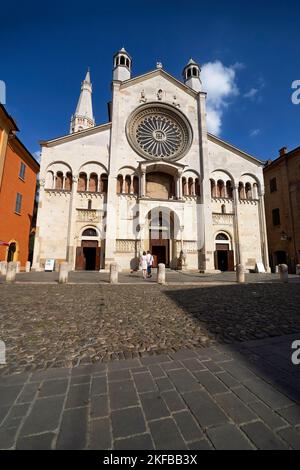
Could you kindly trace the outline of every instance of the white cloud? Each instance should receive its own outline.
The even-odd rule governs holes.
[[[259,135],[261,131],[259,130],[261,129],[253,129],[255,130],[251,130],[249,134],[251,138],[252,137],[255,137]]]
[[[259,90],[256,88],[251,88],[248,92],[243,95],[245,99],[246,98],[251,99],[255,98]]]
[[[214,62],[210,62],[203,65],[202,70],[201,77],[203,85],[203,90],[207,92],[207,125],[208,131],[214,134],[219,135],[221,131],[223,111],[229,104],[230,97],[231,98],[239,95],[239,91],[236,82],[236,70],[240,68],[242,64],[238,64],[228,67],[224,66],[219,60]]]

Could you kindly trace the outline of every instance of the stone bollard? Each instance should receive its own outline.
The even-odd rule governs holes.
[[[288,283],[288,266],[285,264],[280,264],[279,266],[280,280],[285,283]]]
[[[236,279],[237,283],[244,283],[245,281],[245,270],[243,265],[242,264],[238,264],[236,267]]]
[[[19,261],[18,261],[14,264],[16,264],[16,273],[20,273],[21,266],[21,262]]]
[[[118,264],[116,263],[111,263],[110,266],[110,279],[109,279],[111,284],[117,284],[118,282]]]
[[[275,267],[275,273],[278,274],[279,272],[279,267],[277,264]]]
[[[31,266],[31,265],[30,261],[27,261],[25,265],[25,272],[30,272]]]
[[[61,262],[59,265],[59,283],[67,283],[68,281],[69,266],[68,262]]]
[[[162,264],[162,263],[158,265],[157,278],[157,283],[161,284],[165,284],[166,280],[165,279],[166,275],[165,268],[165,264]]]
[[[11,283],[15,282],[16,274],[17,267],[15,262],[9,262],[8,264],[6,276],[6,282]]]
[[[300,275],[300,264],[297,264],[296,267],[296,275]]]
[[[7,270],[7,265],[8,265],[7,261],[2,261],[0,264],[0,270],[2,275],[5,276],[6,276]]]

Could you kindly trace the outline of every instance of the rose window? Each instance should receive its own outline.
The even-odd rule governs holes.
[[[183,157],[190,147],[192,138],[192,131],[189,123],[183,114],[169,105],[157,104],[150,103],[139,108],[131,115],[127,124],[127,133],[128,139],[131,145],[139,154],[145,158],[155,160],[175,160]]]

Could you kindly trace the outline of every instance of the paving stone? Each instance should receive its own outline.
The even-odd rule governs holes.
[[[183,411],[172,414],[174,418],[179,429],[185,441],[194,441],[203,438],[203,434],[197,423],[189,411]]]
[[[251,378],[255,378],[255,376],[249,369],[242,366],[236,361],[231,361],[233,362],[226,362],[222,364],[222,367],[236,379],[240,382],[242,383],[251,379]]]
[[[156,391],[157,387],[149,371],[144,373],[142,373],[134,375],[134,381],[138,392],[141,393],[152,391]]]
[[[183,365],[178,361],[169,361],[171,362],[166,362],[161,364],[162,369],[166,372],[169,371],[173,370],[182,369],[183,367]]]
[[[291,424],[294,425],[299,425],[300,423],[300,406],[295,404],[286,408],[279,409],[278,412],[281,416]]]
[[[171,382],[167,377],[162,377],[164,378],[160,378],[156,379],[156,383],[160,392],[164,391],[173,390],[174,388],[173,384]]]
[[[0,400],[1,406],[10,405],[14,403],[17,397],[21,391],[23,387],[23,385],[14,385],[10,386],[0,386]]]
[[[298,430],[291,428],[286,428],[279,431],[278,432],[279,436],[293,449],[296,450],[300,450],[300,433]]]
[[[109,412],[108,411],[108,396],[106,395],[95,395],[91,397],[91,418],[96,418],[108,416]]]
[[[141,362],[144,364],[143,360],[140,361],[139,359],[130,359],[132,360],[116,361],[112,362],[108,364],[108,370],[109,372],[117,370],[137,368],[141,366]]]
[[[249,404],[254,403],[259,401],[259,398],[248,390],[248,389],[243,386],[239,386],[241,387],[234,387],[236,388],[232,389],[232,392],[240,398],[244,403]]]
[[[36,394],[40,387],[40,383],[38,382],[34,383],[30,383],[26,384],[25,385],[20,395],[18,396],[17,403],[24,403],[31,402],[34,398]]]
[[[144,357],[141,359],[141,363],[146,366],[155,364],[159,364],[166,363],[171,361],[170,357],[166,355],[156,355],[154,356]]]
[[[192,359],[182,360],[181,359],[181,364],[186,368],[193,372],[195,371],[199,371],[206,370],[206,367],[199,361],[195,358],[190,358]]]
[[[91,420],[90,425],[90,434],[89,449],[94,450],[107,450],[112,448],[112,442],[110,425],[109,418],[103,418],[99,419]]]
[[[174,450],[183,450],[187,449],[186,444],[185,444],[173,419],[169,418],[154,421],[149,423],[151,434],[155,445],[155,449],[159,450],[163,449]]]
[[[201,440],[190,443],[188,445],[189,450],[213,450],[213,448],[210,442],[206,439],[201,439]]]
[[[7,416],[3,423],[2,422],[2,427],[6,429],[9,428],[19,428],[19,427],[21,423],[23,418],[21,417],[15,417]]]
[[[213,361],[212,360],[210,361],[205,362],[205,367],[210,370],[210,371],[215,373],[220,372],[223,370],[222,368]]]
[[[17,450],[50,450],[52,449],[52,445],[55,435],[54,433],[43,433],[45,434],[41,434],[32,436],[22,437],[18,439],[16,447]]]
[[[70,373],[70,369],[66,368],[50,368],[52,369],[43,370],[34,372],[30,378],[30,382],[39,382],[42,380],[47,380],[57,378],[66,378]]]
[[[272,429],[276,429],[277,428],[286,426],[286,422],[282,419],[281,419],[279,415],[272,411],[272,409],[271,409],[261,402],[258,402],[250,404],[251,409],[261,418],[266,425]]]
[[[142,372],[148,372],[148,368],[145,366],[140,366],[142,367],[132,368],[134,369],[130,369],[128,370],[132,373],[130,374],[138,374]]]
[[[207,434],[209,438],[212,442],[214,446],[217,450],[253,450],[253,447],[242,432],[238,428],[232,424],[227,423],[214,428],[208,429]]]
[[[121,370],[108,372],[108,382],[115,381],[130,380],[131,378],[130,370],[128,369],[123,369],[125,370]],[[133,370],[135,370],[134,368]]]
[[[72,376],[70,382],[70,384],[71,386],[75,385],[84,384],[90,384],[92,375],[80,375],[78,376]]]
[[[170,412],[174,412],[186,409],[186,405],[177,391],[174,390],[170,391],[162,392],[161,395],[170,411]]]
[[[29,377],[29,373],[16,373],[18,374],[9,375],[11,376],[0,377],[0,386],[22,385],[27,381]]]
[[[0,406],[0,427],[1,425],[1,424],[5,417],[7,415],[10,408],[10,406],[6,405],[8,406]]]
[[[141,395],[140,394],[140,398],[144,412],[146,416],[147,420],[153,420],[169,416],[170,414],[159,392],[149,392]]]
[[[272,387],[268,384],[259,379],[255,378],[256,379],[247,380],[244,385],[252,392],[256,395],[263,401],[273,408],[278,409],[283,407],[288,406],[293,404],[290,399],[278,392]]]
[[[207,391],[213,395],[217,393],[222,393],[228,391],[228,388],[215,376],[209,371],[203,371],[199,372],[194,372],[194,374],[198,381],[202,386],[206,388]]]
[[[131,436],[135,434],[141,434],[146,431],[146,427],[143,415],[140,407],[127,408],[127,409],[112,411],[111,415],[113,434],[114,439]]]
[[[223,410],[232,418],[235,423],[239,424],[248,422],[257,419],[257,417],[240,399],[236,397],[233,393],[229,392],[230,393],[219,394],[215,396],[215,399]]]
[[[231,388],[236,387],[240,385],[240,383],[229,374],[228,373],[224,371],[225,372],[220,372],[215,374],[216,377],[224,383],[227,387]]]
[[[243,425],[241,429],[246,433],[249,438],[256,447],[261,450],[277,450],[286,449],[286,447],[280,439],[272,432],[261,422],[248,423],[250,424]]]
[[[21,429],[21,436],[25,435],[36,434],[54,430],[58,427],[59,422],[64,402],[64,396],[57,396],[53,397],[45,398],[40,398],[35,401],[32,408]]]
[[[57,449],[66,450],[77,450],[84,449],[86,445],[87,427],[87,408],[78,408],[64,411],[61,424],[56,446]]]
[[[80,384],[82,385],[78,385],[70,387],[67,398],[66,405],[66,409],[70,408],[85,407],[89,402],[90,394],[89,396],[90,389],[90,385],[88,384]]]
[[[180,392],[186,392],[194,390],[199,390],[200,386],[196,380],[190,372],[184,369],[180,369],[178,370],[172,370],[168,371],[168,375],[171,380],[175,386],[179,391]]]
[[[1,428],[0,431],[0,450],[4,450],[11,449],[14,445],[16,435],[18,428],[11,428],[7,429],[5,428]]]
[[[216,404],[205,391],[192,391],[194,392],[185,393],[183,396],[184,400],[203,429],[210,426],[226,423],[228,419],[223,412],[220,407],[216,405]]]
[[[107,394],[107,381],[106,377],[93,377],[92,381],[91,390],[91,395],[94,395]]]
[[[109,383],[109,391],[110,403],[111,409],[115,409],[126,408],[126,407],[138,405],[138,400],[136,392],[132,381],[121,381],[119,382],[113,382]]]
[[[197,352],[193,350],[189,349],[182,349],[172,354],[172,358],[175,360],[183,360],[193,358],[197,358],[198,356]]]
[[[154,449],[152,441],[150,434],[142,434],[128,438],[116,440],[114,444],[114,449],[117,450],[152,450]]]
[[[24,404],[17,404],[15,405],[10,408],[9,417],[14,418],[23,417],[27,414],[30,404],[28,403]]]
[[[64,379],[59,379],[61,380],[50,380],[43,382],[43,383],[39,392],[39,397],[45,397],[54,395],[58,395],[65,394],[67,390],[68,384],[68,380]]]
[[[165,371],[159,366],[161,365],[156,364],[148,366],[151,374],[152,374],[153,378],[156,378],[165,377],[166,375]]]

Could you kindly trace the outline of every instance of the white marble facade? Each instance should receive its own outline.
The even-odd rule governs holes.
[[[212,272],[216,270],[233,270],[236,264],[241,263],[249,270],[255,269],[257,263],[263,263],[268,270],[266,230],[265,226],[263,173],[260,161],[206,131],[206,94],[202,89],[200,68],[192,59],[185,68],[182,83],[167,73],[159,62],[154,71],[131,78],[131,58],[123,48],[114,57],[114,65],[109,123],[95,126],[91,103],[92,90],[89,72],[83,82],[79,102],[71,121],[70,134],[56,139],[42,142],[40,181],[41,185],[33,266],[36,270],[43,269],[46,258],[54,258],[58,263],[67,259],[72,269],[105,269],[115,260],[122,270],[136,269],[141,251],[151,249],[157,262],[164,262],[171,267]]]

